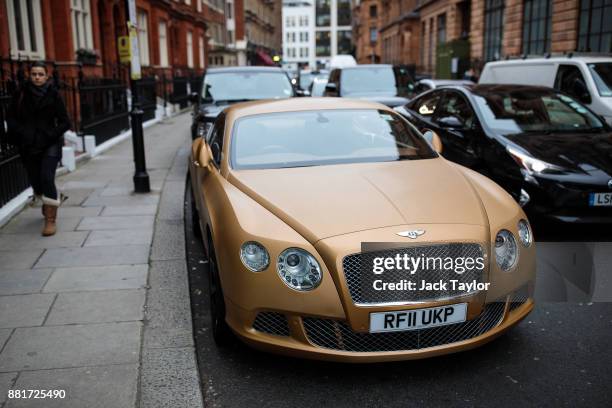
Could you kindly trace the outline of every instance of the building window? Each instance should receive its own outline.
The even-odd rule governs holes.
[[[337,26],[346,26],[351,25],[351,0],[337,0]]]
[[[167,35],[167,25],[165,21],[160,21],[158,27],[159,48],[160,58],[159,65],[166,68],[169,64],[168,52]]]
[[[549,51],[550,47],[551,31],[551,22],[552,0],[525,0],[523,14],[523,29],[522,48],[524,54],[542,54]]]
[[[232,30],[228,30],[227,33],[227,37],[229,45],[234,43],[234,31]]]
[[[485,17],[484,40],[484,57],[485,61],[489,61],[499,59],[501,55],[503,27],[504,0],[485,0]]]
[[[196,0],[196,7],[198,12],[201,12],[202,10],[202,4],[201,0]]]
[[[25,57],[33,59],[44,59],[44,48],[42,24],[40,4],[40,0],[6,0],[8,15],[9,30],[11,54],[14,57]]]
[[[146,66],[150,65],[149,55],[148,32],[148,25],[147,12],[138,9],[137,18],[137,24],[138,40],[140,59],[141,65]]]
[[[73,40],[75,50],[82,49],[93,49],[92,33],[90,11],[90,4],[89,0],[71,0],[71,9]]]
[[[295,16],[290,16],[286,17],[286,26],[289,27],[295,27],[296,25],[296,23]]]
[[[434,39],[433,35],[434,23],[433,17],[429,19],[428,36],[429,43],[428,46],[428,70],[431,70],[433,67],[433,59]]]
[[[375,5],[371,5],[369,9],[369,16],[372,18],[376,18],[377,16],[377,6]]]
[[[422,21],[421,24],[420,48],[419,51],[419,60],[421,65],[425,65],[425,46],[426,26],[426,21]]]
[[[337,54],[350,54],[352,50],[352,31],[348,30],[337,31]]]
[[[199,39],[198,47],[199,53],[199,68],[204,68],[205,54],[204,56],[205,51],[204,44],[204,36],[200,34]]]
[[[612,2],[600,0],[581,0],[578,40],[578,51],[601,52],[607,53],[612,52]]]
[[[331,22],[330,0],[316,0],[316,27],[330,26]]]
[[[377,41],[377,37],[378,31],[376,27],[371,27],[370,30],[370,41],[371,43],[375,43]]]
[[[233,19],[233,3],[229,2],[227,3],[226,4],[226,18],[229,19]]]
[[[444,13],[437,16],[437,40],[438,44],[442,44],[446,42],[446,14]]]
[[[193,68],[194,64],[193,57],[193,35],[192,31],[188,31],[187,34],[186,40],[187,54],[187,64],[189,68]]]
[[[316,57],[330,56],[331,52],[330,51],[330,31],[318,31],[315,38],[316,46]]]

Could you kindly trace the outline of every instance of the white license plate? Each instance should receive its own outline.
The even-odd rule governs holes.
[[[466,320],[467,308],[467,303],[463,303],[437,307],[400,311],[373,313],[370,314],[370,332],[406,331],[426,328],[447,325],[463,322]]]
[[[589,206],[612,206],[612,192],[608,192],[610,193],[591,193],[589,196]]]

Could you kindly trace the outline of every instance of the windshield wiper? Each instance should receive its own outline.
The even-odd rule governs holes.
[[[219,100],[215,100],[214,103],[217,106],[226,104],[243,102],[252,101],[253,99],[244,98],[242,99],[233,99]]]

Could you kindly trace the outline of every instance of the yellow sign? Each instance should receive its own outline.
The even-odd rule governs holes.
[[[120,61],[122,63],[129,63],[131,60],[131,54],[130,37],[128,36],[119,36],[118,39],[118,46]]]

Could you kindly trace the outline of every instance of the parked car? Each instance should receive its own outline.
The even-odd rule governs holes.
[[[326,77],[316,77],[312,82],[309,89],[310,96],[315,97],[321,97],[324,95],[326,84],[327,86],[328,78]]]
[[[369,64],[346,68],[340,68],[332,70],[323,96],[347,97],[367,100],[382,103],[390,107],[406,104],[414,89],[414,81],[405,68],[384,64]]]
[[[612,222],[612,130],[595,114],[574,99],[551,88],[515,85],[476,85],[447,87],[426,92],[397,110],[419,129],[431,129],[439,134],[445,149],[444,156],[448,159],[481,172],[500,184],[524,206],[527,213],[565,222]]]
[[[281,68],[271,67],[252,67],[245,67],[211,68],[206,70],[203,81],[203,87],[190,95],[194,106],[194,115],[191,129],[192,139],[205,135],[209,127],[222,110],[229,105],[239,102],[264,99],[278,99],[289,98],[300,94],[292,85],[287,75]]]
[[[608,124],[612,125],[612,56],[604,57],[594,57],[571,56],[565,57],[508,60],[486,63],[478,83],[485,84],[489,83],[535,85],[552,87],[571,96],[588,107],[594,112],[604,117]]]
[[[329,76],[329,71],[325,70],[316,71],[310,70],[301,70],[299,78],[299,86],[301,90],[309,92],[311,85],[316,78],[321,78],[326,80]]]
[[[475,83],[468,80],[460,80],[432,79],[422,79],[417,82],[415,86],[414,93],[416,96],[426,91],[444,86],[459,85],[470,85]]]
[[[352,67],[357,65],[355,58],[351,55],[343,54],[338,55],[334,56],[330,59],[329,66],[330,69]]]
[[[357,100],[324,98],[295,98],[282,101],[264,101],[232,105],[217,118],[210,136],[194,140],[189,164],[196,229],[201,232],[208,257],[213,337],[218,345],[225,345],[232,332],[248,344],[259,349],[300,357],[353,362],[384,361],[422,358],[469,349],[485,343],[521,321],[533,308],[532,291],[535,275],[535,248],[526,215],[506,192],[484,176],[441,158],[429,144],[440,147],[438,137],[430,132],[427,141],[417,129],[392,110],[380,104]],[[381,274],[369,268],[371,256],[397,257],[443,256],[458,262],[471,256],[481,260],[482,266],[472,264],[459,272],[434,264],[413,274],[391,269]],[[377,282],[397,283],[402,280],[449,280],[476,285],[496,285],[488,290],[460,287],[446,290],[376,290]],[[362,242],[389,243],[383,247],[362,251]]]

